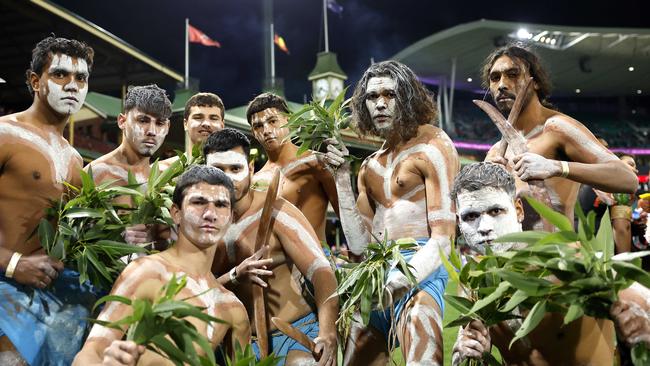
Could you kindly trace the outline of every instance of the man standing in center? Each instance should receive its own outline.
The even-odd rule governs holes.
[[[407,364],[442,365],[443,359],[442,332],[443,296],[447,280],[447,273],[441,265],[440,251],[448,254],[455,231],[455,214],[449,194],[453,180],[459,169],[457,152],[448,136],[433,124],[436,118],[436,109],[433,95],[417,79],[416,75],[406,66],[394,60],[374,64],[364,73],[355,90],[352,103],[353,117],[361,133],[368,133],[386,139],[381,149],[368,157],[361,166],[358,179],[359,195],[355,202],[350,180],[350,168],[344,157],[347,151],[341,151],[332,145],[328,146],[327,161],[334,167],[343,229],[351,251],[360,256],[372,239],[371,234],[380,239],[396,240],[402,238],[416,238],[421,247],[417,252],[404,253],[418,284],[416,288],[412,287],[404,274],[396,270],[389,273],[386,285],[394,303],[397,322],[396,334]],[[371,314],[370,327],[362,329],[360,324],[353,325],[345,356],[346,364],[387,364],[387,342],[391,320],[388,312]]]
[[[299,209],[307,219],[316,233],[320,241],[326,240],[325,234],[326,216],[329,202],[338,215],[337,193],[333,177],[314,153],[309,151],[297,157],[298,147],[286,138],[289,134],[289,129],[283,126],[287,124],[289,110],[285,100],[281,97],[270,93],[263,93],[252,100],[249,104],[247,111],[247,120],[251,124],[252,134],[263,147],[268,157],[266,164],[253,176],[253,183],[258,186],[265,186],[270,182],[274,168],[280,168],[283,174],[280,195]]]
[[[320,246],[317,236],[303,214],[285,199],[277,198],[273,205],[271,236],[266,248],[272,261],[267,262],[270,271],[262,268],[247,272],[260,275],[268,275],[268,286],[252,278],[256,283],[266,287],[266,318],[277,317],[290,323],[313,339],[316,345],[313,350],[309,350],[275,330],[269,340],[273,352],[279,356],[286,356],[286,365],[301,365],[314,363],[312,353],[320,356],[318,365],[332,365],[336,363],[337,338],[335,322],[338,314],[338,297],[334,296],[336,281],[333,271]],[[235,187],[236,201],[234,207],[232,223],[218,244],[212,270],[222,283],[228,282],[237,289],[233,290],[247,307],[251,321],[255,319],[250,291],[251,287],[248,281],[241,283],[241,278],[245,276],[243,266],[250,261],[256,245],[255,241],[267,192],[251,189],[250,184],[253,174],[253,164],[248,162],[250,145],[248,138],[234,129],[227,128],[213,134],[206,140],[203,151],[207,165],[221,169],[231,178]],[[310,304],[312,297],[304,294],[305,288],[303,278],[313,284],[313,299],[316,310]]]

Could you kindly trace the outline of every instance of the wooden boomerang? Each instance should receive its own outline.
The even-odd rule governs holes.
[[[273,205],[277,198],[280,178],[280,169],[276,169],[267,191],[256,237],[255,248],[255,252],[259,251],[262,247],[267,244],[271,234]],[[264,289],[260,286],[251,284],[254,304],[254,314],[256,333],[259,348],[262,358],[268,356],[268,329],[266,315]],[[268,254],[260,259],[265,259],[268,255]]]
[[[315,343],[308,336],[298,329],[286,321],[277,317],[272,317],[271,322],[283,333],[289,337],[293,339],[302,345],[313,353],[315,348]]]
[[[526,81],[525,87],[520,90],[516,97],[514,105],[510,112],[507,120],[494,106],[486,102],[478,100],[473,100],[474,103],[487,114],[497,127],[502,135],[502,141],[498,149],[498,153],[503,157],[508,146],[509,146],[514,155],[519,155],[527,152],[526,140],[513,126],[517,120],[524,105],[524,101],[532,84],[532,77]],[[535,198],[549,207],[552,207],[551,200],[543,180],[530,180],[528,183],[530,191]],[[544,228],[552,232],[553,226],[544,220]]]

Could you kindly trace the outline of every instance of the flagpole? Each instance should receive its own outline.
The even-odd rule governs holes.
[[[185,89],[189,89],[189,20],[187,17],[185,20],[185,70],[184,81]]]
[[[275,34],[274,31],[274,25],[272,21],[270,24],[270,29],[271,45],[270,50],[271,48],[271,80],[272,88],[275,89],[275,69],[274,48],[275,50],[274,41]]]
[[[325,52],[329,52],[328,30],[327,9],[327,0],[323,0],[323,16],[324,28],[325,48]]]

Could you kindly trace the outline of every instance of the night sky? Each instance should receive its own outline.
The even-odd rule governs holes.
[[[124,1],[52,0],[114,34],[180,73],[184,73],[184,19],[188,16],[191,24],[222,44],[222,48],[206,47],[194,44],[190,45],[190,75],[201,79],[201,90],[215,92],[223,98],[227,109],[244,104],[261,91],[264,74],[262,8],[262,0],[244,0]],[[372,58],[376,61],[387,59],[409,45],[438,31],[463,23],[481,19],[578,26],[625,27],[650,27],[650,7],[647,0],[627,1],[552,1],[500,2],[456,0],[444,2],[423,0],[373,1],[337,0],[345,9],[340,16],[329,11],[330,37],[330,49],[338,54],[339,63],[349,77],[348,83],[355,83]],[[274,18],[276,32],[284,37],[291,54],[287,55],[276,49],[276,75],[285,79],[285,95],[291,100],[302,102],[305,95],[311,95],[311,86],[306,77],[315,64],[316,53],[323,50],[322,21],[322,0],[274,0]]]

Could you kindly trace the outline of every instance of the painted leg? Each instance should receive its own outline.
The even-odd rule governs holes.
[[[359,323],[353,322],[349,337],[347,341],[343,364],[346,366],[351,365],[368,366],[384,366],[389,364],[389,355],[386,341],[381,333],[371,326],[363,327]]]
[[[11,341],[5,335],[0,338],[0,365],[13,366],[26,366],[28,365],[23,359],[15,348]]]
[[[429,366],[441,366],[443,362],[442,312],[438,304],[430,295],[423,291],[420,291],[406,304],[398,324],[398,337],[405,360],[408,365]]]
[[[296,350],[288,351],[285,361],[285,366],[316,366],[318,362],[315,360],[311,354],[301,351]]]

